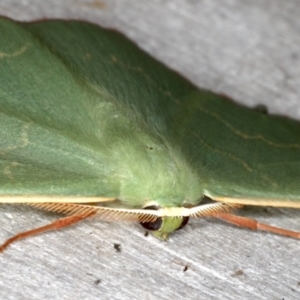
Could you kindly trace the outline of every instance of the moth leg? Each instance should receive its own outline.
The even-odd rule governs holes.
[[[73,225],[85,219],[94,215],[96,214],[91,212],[92,213],[86,214],[88,213],[82,214],[74,215],[59,219],[47,225],[36,228],[28,231],[22,232],[6,240],[0,247],[0,253],[4,251],[9,245],[19,240],[24,239],[33,235],[36,235],[46,231],[54,230],[58,230],[65,227]]]
[[[297,239],[300,239],[300,232],[297,232],[277,227],[271,226],[267,224],[261,223],[253,219],[248,218],[235,215],[228,213],[219,213],[214,216],[214,217],[218,218],[235,225],[241,227],[248,228],[254,230],[260,230],[269,232],[289,237]]]

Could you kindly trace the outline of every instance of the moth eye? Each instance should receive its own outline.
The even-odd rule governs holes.
[[[166,218],[159,217],[153,222],[140,222],[141,226],[148,230],[153,231],[157,231],[162,230],[162,228],[164,225],[164,221]],[[189,219],[189,217],[181,217],[181,222],[179,227],[177,228],[172,229],[172,231],[181,229],[188,223]],[[160,207],[153,205],[149,206],[143,208],[145,209],[157,210],[161,208]]]
[[[156,231],[160,229],[163,223],[163,219],[160,217],[159,217],[153,222],[146,222],[140,223],[142,227],[143,227],[148,230],[152,231]],[[158,210],[159,208],[158,206],[152,205],[151,206],[145,207],[143,208],[145,209]]]
[[[161,217],[158,218],[158,219],[153,222],[148,222],[140,223],[142,227],[143,227],[148,230],[152,231],[156,231],[160,229],[162,225],[163,222]]]

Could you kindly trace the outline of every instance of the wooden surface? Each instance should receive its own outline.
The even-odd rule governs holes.
[[[172,236],[169,242],[162,242],[150,236],[144,237],[144,230],[137,225],[112,224],[93,220],[62,231],[45,234],[15,244],[0,256],[0,299],[223,299],[300,299],[300,241],[276,236],[269,234],[252,232],[233,227],[214,220],[194,220],[183,230]],[[49,18],[58,18],[86,20],[121,31],[135,41],[144,49],[200,86],[225,94],[246,105],[266,104],[270,112],[284,114],[300,119],[300,1],[265,0],[255,1],[225,0],[193,1],[171,0],[106,0],[96,1],[80,0],[22,1],[0,0],[0,14],[19,20],[29,20]],[[20,231],[44,224],[58,216],[37,211],[25,206],[0,205],[0,237],[1,241]],[[241,213],[274,225],[300,230],[300,212],[292,209],[248,208]],[[117,252],[114,244],[120,244],[121,251]]]

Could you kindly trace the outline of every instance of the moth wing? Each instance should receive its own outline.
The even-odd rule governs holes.
[[[1,188],[0,193],[5,196],[14,195],[22,195],[31,196],[40,195],[117,197],[119,193],[118,183],[111,180],[114,165],[108,150],[110,146],[108,138],[102,137],[99,129],[106,125],[107,117],[116,114],[115,107],[107,100],[108,96],[98,95],[103,91],[101,86],[97,85],[98,93],[87,87],[84,72],[76,71],[57,54],[52,46],[43,42],[41,37],[29,30],[31,25],[12,22],[6,19],[1,19],[0,64],[2,79],[0,94],[0,182]],[[64,31],[56,31],[57,40],[52,36],[53,43],[63,41],[66,36],[70,37],[72,29]],[[47,22],[36,25],[47,32]],[[85,55],[85,48],[77,55]],[[87,33],[78,31],[79,36]]]
[[[185,133],[181,142],[186,155],[198,171],[199,176],[205,183],[203,194],[217,201],[254,205],[271,206],[300,207],[300,122],[283,117],[262,114],[256,111],[236,104],[221,96],[208,92],[200,92],[194,96],[196,102],[194,109],[194,113],[186,123],[180,125],[185,127]]]

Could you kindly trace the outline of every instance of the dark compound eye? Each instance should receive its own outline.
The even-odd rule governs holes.
[[[140,223],[142,227],[143,227],[148,230],[152,231],[156,231],[160,229],[163,223],[163,221],[161,217],[157,218],[154,222],[146,222]],[[144,209],[157,210],[160,208],[158,206],[152,205],[153,206],[144,207]]]
[[[163,223],[163,221],[161,217],[159,217],[156,221],[152,222],[148,222],[140,223],[142,227],[143,227],[148,230],[152,231],[156,231],[160,229]]]
[[[153,231],[157,231],[161,229],[163,225],[164,219],[165,218],[159,217],[156,221],[152,222],[146,222],[140,223],[142,227],[143,227],[148,230]],[[181,225],[175,230],[179,230],[181,229],[188,223],[189,219],[189,217],[182,217],[182,220]],[[144,207],[144,209],[158,210],[159,208],[158,206],[152,205],[153,206]]]

